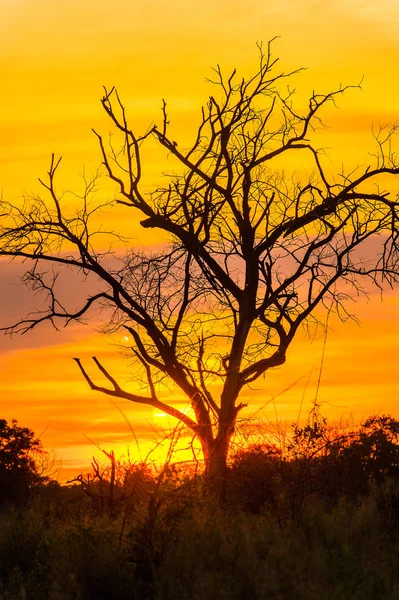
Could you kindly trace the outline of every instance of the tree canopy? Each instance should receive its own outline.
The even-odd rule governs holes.
[[[41,443],[32,430],[26,427],[20,427],[14,419],[9,425],[6,420],[0,418],[0,504],[8,502],[19,503],[24,503],[29,497],[30,493],[35,486],[43,480],[37,468],[35,461],[35,454],[42,452],[42,447]]]

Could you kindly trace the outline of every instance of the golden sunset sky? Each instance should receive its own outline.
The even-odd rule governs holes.
[[[38,178],[46,174],[51,153],[64,156],[58,187],[76,190],[83,168],[90,174],[101,160],[91,127],[106,135],[111,128],[100,106],[103,85],[116,85],[128,109],[132,125],[140,131],[159,119],[162,97],[167,100],[174,140],[189,139],[197,124],[200,108],[211,92],[206,79],[217,62],[228,72],[235,66],[243,74],[251,73],[257,65],[256,42],[278,36],[273,52],[281,58],[281,68],[288,71],[302,66],[309,68],[294,78],[300,98],[315,90],[326,93],[342,84],[357,84],[363,76],[362,91],[353,88],[339,100],[339,110],[328,109],[325,120],[328,127],[320,138],[327,150],[331,169],[366,164],[373,149],[372,124],[399,121],[399,2],[395,0],[281,0],[275,3],[262,0],[167,0],[113,0],[0,0],[0,187],[6,200],[19,201],[22,194],[39,192]],[[106,449],[127,450],[137,457],[137,450],[124,418],[107,397],[89,391],[70,357],[79,356],[87,362],[95,353],[129,388],[134,389],[134,375],[118,353],[117,345],[124,340],[102,336],[93,325],[74,325],[58,333],[45,327],[23,337],[10,339],[0,335],[0,416],[32,428],[62,461],[61,479],[84,468],[97,451],[92,442]],[[324,413],[332,419],[352,415],[357,420],[376,412],[389,412],[398,417],[399,291],[387,293],[382,304],[378,293],[354,308],[362,324],[333,322],[328,336],[320,394]],[[289,351],[287,363],[245,393],[248,416],[287,387],[291,388],[274,400],[279,420],[295,421],[304,395],[303,411],[308,410],[315,393],[323,340],[309,341],[302,333]],[[21,266],[0,262],[0,325],[6,325],[27,312],[32,305],[32,296],[17,284]],[[126,414],[146,454],[164,420],[150,408],[138,407],[121,400],[118,404]],[[104,216],[108,228],[130,235],[137,244],[157,244],[157,238],[143,238],[138,223],[121,208]],[[148,184],[159,177],[159,156],[147,156],[146,177]],[[273,422],[277,418],[272,401],[261,413]]]

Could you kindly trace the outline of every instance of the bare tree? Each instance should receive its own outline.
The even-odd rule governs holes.
[[[97,358],[93,359],[106,383],[97,384],[79,359],[75,359],[91,389],[156,408],[182,421],[201,442],[207,473],[212,475],[224,469],[238,413],[244,406],[238,399],[243,388],[286,360],[287,351],[299,328],[323,321],[323,311],[335,310],[344,319],[349,316],[347,300],[367,291],[372,286],[396,285],[398,278],[398,199],[378,185],[399,173],[399,163],[392,145],[396,126],[374,132],[377,149],[369,166],[333,175],[325,168],[322,152],[311,143],[315,128],[323,125],[319,113],[347,90],[344,86],[328,94],[312,94],[304,111],[295,107],[293,91],[284,82],[297,72],[279,72],[269,44],[265,52],[260,45],[260,65],[253,77],[238,79],[235,71],[227,78],[217,66],[213,83],[219,90],[207,100],[193,145],[184,149],[171,138],[165,101],[162,108],[162,121],[140,136],[131,129],[124,106],[116,89],[105,90],[102,105],[121,138],[120,148],[109,144],[96,132],[107,176],[118,186],[117,202],[132,208],[132,218],[139,216],[142,227],[160,229],[170,242],[156,252],[131,250],[126,257],[110,260],[109,253],[99,253],[89,223],[93,210],[87,200],[94,184],[89,181],[81,210],[69,218],[53,183],[60,161],[53,157],[46,183],[49,201],[37,198],[21,209],[2,201],[3,224],[0,233],[0,255],[25,259],[31,264],[24,278],[35,291],[41,290],[48,296],[48,308],[6,328],[7,333],[25,333],[44,321],[68,323],[83,318],[92,305],[99,304],[112,310],[108,326],[128,332],[133,344],[131,352],[146,377],[147,391],[140,395],[125,390]],[[148,193],[142,190],[142,146],[152,137],[174,162],[175,172],[167,177],[167,184]],[[87,296],[83,304],[72,310],[64,307],[57,293],[57,277],[62,277],[64,265],[99,279],[98,293]],[[192,405],[188,414],[159,397],[168,381],[179,388]],[[288,176],[280,165],[292,156],[307,167]]]

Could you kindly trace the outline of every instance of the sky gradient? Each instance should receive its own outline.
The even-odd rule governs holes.
[[[235,67],[245,75],[256,69],[256,42],[278,36],[273,52],[281,58],[281,69],[288,71],[303,66],[309,68],[294,78],[300,100],[315,90],[326,93],[342,84],[357,84],[363,77],[362,90],[352,89],[339,101],[339,110],[329,109],[324,115],[328,128],[318,136],[329,155],[331,169],[367,163],[373,147],[371,125],[399,120],[398,104],[399,10],[396,0],[283,1],[274,4],[259,0],[205,0],[199,4],[191,1],[115,0],[112,4],[101,0],[58,0],[0,0],[0,67],[2,83],[0,102],[0,187],[6,200],[19,201],[22,194],[39,193],[38,177],[45,175],[52,151],[64,157],[58,187],[73,190],[80,186],[82,169],[90,174],[101,161],[91,127],[106,134],[111,128],[100,106],[103,85],[117,85],[135,128],[143,131],[160,117],[161,97],[167,100],[173,135],[183,144],[195,131],[200,108],[211,92],[206,80],[216,62],[228,71]],[[76,325],[57,333],[45,327],[21,338],[0,338],[0,416],[33,428],[62,461],[62,478],[80,471],[98,451],[94,445],[125,451],[128,444],[137,457],[136,446],[124,417],[107,397],[89,391],[71,358],[78,355],[87,362],[96,353],[119,378],[134,390],[134,375],[118,353],[118,345],[124,340],[102,336],[94,324],[85,327]],[[390,292],[381,303],[378,293],[354,307],[362,325],[333,323],[327,341],[320,396],[326,415],[338,420],[343,414],[359,419],[373,412],[390,412],[399,418],[397,364],[399,337],[399,292]],[[287,363],[244,393],[244,401],[250,401],[247,417],[287,387],[293,386],[274,400],[278,417],[289,422],[297,418],[303,394],[305,413],[314,397],[322,351],[322,339],[311,342],[301,334],[289,350]],[[6,325],[28,311],[33,299],[28,292],[17,285],[20,265],[0,262],[0,325]],[[140,439],[145,456],[164,420],[148,408],[117,401]],[[130,217],[122,208],[104,216],[108,229],[123,230],[140,245],[161,241],[155,237],[143,237],[137,223]],[[157,183],[162,159],[155,152],[145,158],[146,184]],[[272,422],[277,417],[271,401],[261,413]]]

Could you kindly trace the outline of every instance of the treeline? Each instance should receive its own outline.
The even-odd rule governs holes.
[[[31,431],[1,420],[0,466],[0,599],[28,598],[159,599],[302,599],[393,599],[399,597],[399,421],[388,415],[372,416],[357,427],[343,429],[330,426],[316,404],[305,426],[296,425],[274,445],[268,438],[238,450],[232,457],[228,471],[216,482],[205,481],[199,469],[173,464],[171,457],[160,467],[118,460],[111,451],[104,456],[104,464],[93,461],[91,473],[78,476],[72,485],[60,486],[44,473],[35,456],[43,450]]]

